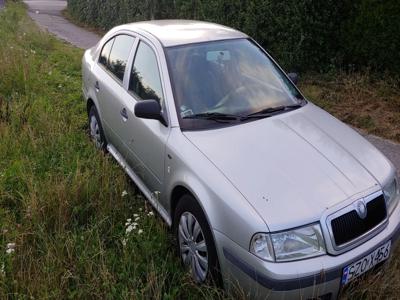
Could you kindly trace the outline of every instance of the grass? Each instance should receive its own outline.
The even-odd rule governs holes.
[[[211,288],[200,289],[182,269],[176,256],[168,230],[159,218],[148,214],[151,210],[142,198],[136,194],[130,182],[113,159],[95,150],[87,135],[87,119],[84,102],[81,97],[81,82],[80,65],[83,52],[39,31],[28,17],[22,5],[10,3],[0,15],[0,166],[0,298],[103,299],[107,298],[124,299],[183,299],[224,297],[221,291]],[[134,221],[136,214],[140,218],[136,229],[126,234],[126,220],[130,218]],[[15,243],[14,252],[6,253],[8,243]],[[127,191],[127,195],[122,197],[123,191]]]
[[[40,31],[26,15],[25,9],[21,4],[9,3],[6,9],[0,12],[0,138],[0,298],[28,299],[33,298],[68,299],[223,299],[228,297],[220,290],[207,286],[199,288],[184,271],[174,253],[170,234],[161,219],[150,214],[151,209],[136,191],[125,174],[112,158],[95,150],[87,135],[87,118],[81,94],[80,62],[83,52]],[[383,136],[398,140],[398,123],[385,124],[383,116],[398,117],[398,89],[383,81],[372,82],[368,75],[341,75],[334,82],[313,77],[303,78],[303,89],[310,98],[342,119],[352,124]],[[351,286],[343,294],[344,298],[369,298],[396,297],[400,294],[399,253],[398,248],[390,262],[378,273],[373,274]],[[127,218],[133,222],[138,217],[136,228],[127,234]],[[378,106],[367,113],[376,101]],[[357,109],[366,113],[358,117]],[[389,133],[383,132],[390,126]]]
[[[378,79],[376,74],[365,73],[354,73],[348,74],[342,73],[331,75],[307,75],[301,81],[301,89],[308,98],[343,121],[368,133],[374,134],[400,143],[400,83],[399,78],[392,78],[386,75]]]

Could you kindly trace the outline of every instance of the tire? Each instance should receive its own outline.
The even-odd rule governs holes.
[[[203,211],[201,207],[193,196],[186,194],[181,197],[175,210],[174,219],[174,233],[177,243],[177,252],[183,265],[190,270],[193,279],[199,284],[206,283],[212,283],[221,288],[222,283],[217,253],[212,233],[209,226]]]
[[[89,127],[89,134],[97,149],[101,150],[104,152],[106,152],[107,143],[105,137],[102,125],[96,108],[93,104],[90,109],[88,117]]]

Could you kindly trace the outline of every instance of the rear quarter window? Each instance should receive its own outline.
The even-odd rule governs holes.
[[[109,63],[109,56],[114,42],[115,38],[112,38],[104,45],[99,58],[99,63],[105,66],[106,67],[108,67]]]

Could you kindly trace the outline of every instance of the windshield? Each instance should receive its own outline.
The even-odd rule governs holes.
[[[266,109],[283,106],[292,106],[300,103],[302,96],[271,59],[258,46],[248,39],[237,39],[221,41],[200,43],[166,48],[166,53],[169,65],[176,105],[182,128],[195,127],[204,126],[205,122],[210,126],[219,125],[214,122],[216,115],[227,114],[241,117],[259,112]],[[202,116],[206,115],[214,115],[214,118],[194,118],[198,115]]]

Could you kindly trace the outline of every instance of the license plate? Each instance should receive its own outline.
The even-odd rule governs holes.
[[[353,263],[347,266],[343,269],[342,280],[342,285],[346,285],[351,281],[368,271],[381,262],[387,259],[390,255],[391,241],[388,242],[374,250],[373,252]]]

